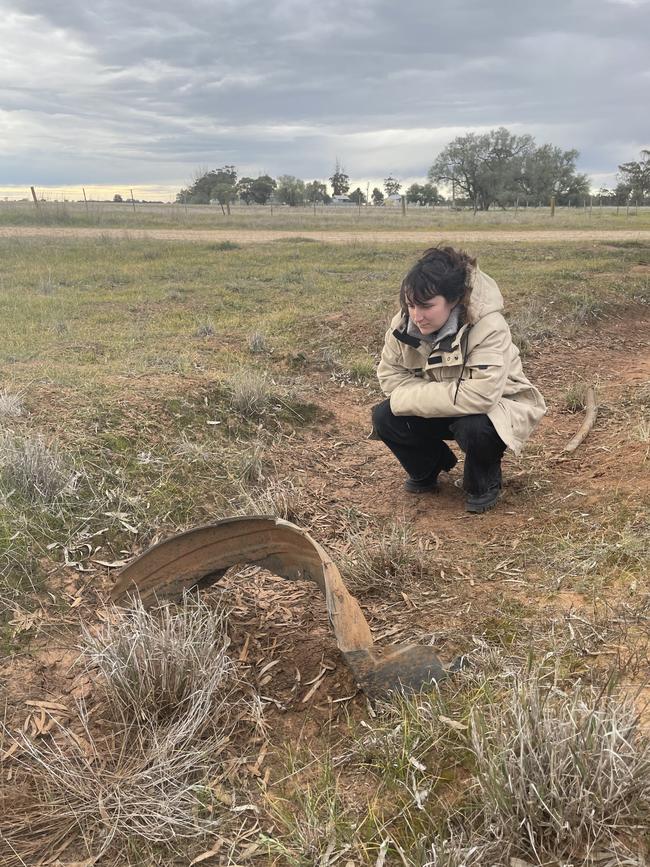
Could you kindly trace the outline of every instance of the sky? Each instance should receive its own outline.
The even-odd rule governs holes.
[[[90,195],[134,190],[154,198],[171,198],[201,171],[234,163],[240,176],[291,174],[306,180],[328,179],[338,159],[356,186],[374,185],[390,174],[406,184],[425,181],[427,170],[443,147],[456,136],[502,126],[580,153],[577,168],[590,175],[593,187],[614,186],[617,164],[634,159],[650,144],[650,0],[337,0],[35,0],[0,0],[0,196],[19,196],[30,187],[71,192],[84,184]]]

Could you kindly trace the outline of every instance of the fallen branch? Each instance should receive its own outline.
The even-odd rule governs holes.
[[[593,427],[597,416],[597,406],[594,387],[590,386],[587,390],[585,404],[586,413],[583,423],[575,435],[567,444],[562,451],[562,455],[574,452],[587,436]]]

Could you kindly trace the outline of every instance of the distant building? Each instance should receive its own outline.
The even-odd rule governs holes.
[[[335,205],[353,205],[354,203],[349,196],[345,195],[332,195],[330,204]]]

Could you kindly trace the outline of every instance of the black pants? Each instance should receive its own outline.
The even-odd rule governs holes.
[[[388,399],[373,408],[372,417],[375,433],[384,442],[397,458],[412,479],[422,480],[449,466],[453,466],[453,455],[445,440],[455,440],[465,453],[463,487],[467,494],[480,495],[501,483],[501,460],[506,447],[486,414],[444,418],[426,418],[415,416],[396,416],[392,413]]]

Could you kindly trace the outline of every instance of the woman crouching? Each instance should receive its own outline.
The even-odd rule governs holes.
[[[400,290],[401,311],[395,316],[388,331],[377,373],[382,390],[388,398],[372,410],[375,434],[388,446],[408,474],[405,487],[411,494],[436,491],[439,472],[449,470],[458,462],[445,440],[455,440],[465,454],[463,485],[467,511],[481,513],[495,506],[502,487],[501,460],[507,446],[517,454],[547,409],[541,394],[524,376],[518,348],[512,342],[509,327],[502,314],[504,300],[495,281],[479,269],[475,259],[450,247],[438,247],[427,250],[405,277]]]

